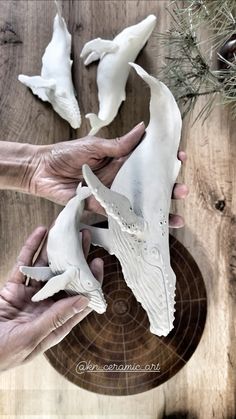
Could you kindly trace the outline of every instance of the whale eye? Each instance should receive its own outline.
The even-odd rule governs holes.
[[[158,248],[154,246],[154,247],[151,248],[151,255],[155,256],[158,260],[160,255]]]
[[[61,89],[57,89],[56,92],[56,96],[60,97],[61,98],[65,98],[65,100],[68,96],[66,90]]]
[[[149,256],[154,263],[160,262],[160,257],[161,259],[160,252],[157,246],[153,246],[149,248]]]

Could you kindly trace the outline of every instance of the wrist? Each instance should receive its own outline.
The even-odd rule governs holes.
[[[9,142],[1,142],[0,169],[0,189],[6,189],[15,190],[20,192],[29,193],[31,180],[35,171],[36,171],[39,164],[39,156],[41,147],[45,147],[29,144],[25,144]]]

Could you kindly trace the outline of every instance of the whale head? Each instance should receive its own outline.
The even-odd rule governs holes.
[[[120,261],[125,280],[137,299],[146,311],[150,322],[150,331],[160,336],[166,336],[173,327],[174,315],[175,275],[170,265],[168,238],[168,221],[165,213],[161,209],[146,211],[146,216],[144,220],[142,213],[135,213],[130,202],[127,197],[104,186],[88,166],[83,165],[83,175],[89,188],[96,199],[104,208],[108,216],[108,223],[111,240],[110,247],[111,251]],[[156,196],[152,193],[146,203],[146,207],[151,208],[151,201]],[[103,245],[102,236],[100,245]]]
[[[150,324],[150,331],[159,336],[165,336],[173,329],[174,315],[174,304],[176,277],[170,265],[168,243],[167,239],[165,245],[160,239],[161,235],[157,228],[155,234],[153,230],[158,221],[152,223],[152,231],[146,229],[141,236],[133,235],[123,232],[117,223],[109,217],[109,228],[113,238],[113,251],[121,265],[123,274],[126,282],[133,292],[135,296],[147,313]]]
[[[140,49],[145,45],[149,38],[156,24],[157,19],[155,15],[151,14],[144,19],[140,22],[139,23],[126,28],[113,40],[116,41],[123,41],[131,42],[134,48],[136,44],[139,49]]]
[[[65,90],[57,89],[47,92],[48,100],[51,104],[54,110],[64,119],[70,124],[72,128],[76,129],[80,127],[81,123],[81,117],[79,108],[78,103],[74,95],[75,94],[71,94]]]

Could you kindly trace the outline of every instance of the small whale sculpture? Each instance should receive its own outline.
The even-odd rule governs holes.
[[[126,98],[125,88],[130,69],[129,62],[133,62],[148,40],[156,24],[156,16],[150,15],[138,24],[126,28],[115,37],[113,41],[109,40],[104,40],[100,38],[95,39],[86,43],[81,52],[81,57],[85,59],[85,66],[96,60],[100,60],[97,71],[97,80],[99,104],[99,110],[98,117],[95,113],[90,113],[86,115],[90,122],[92,128],[88,135],[94,135],[103,127],[111,123],[117,114],[121,104]]]
[[[173,329],[175,288],[176,278],[170,264],[168,218],[173,186],[182,163],[177,158],[177,154],[181,133],[182,122],[180,112],[176,102],[170,90],[161,82],[147,73],[137,64],[129,63],[149,86],[151,91],[150,110],[150,120],[145,136],[142,141],[126,161],[117,174],[110,189],[104,186],[87,165],[83,165],[83,175],[89,188],[94,196],[106,211],[108,218],[108,229],[88,227],[92,233],[92,242],[96,245],[104,247],[111,254],[115,254],[120,262],[125,280],[137,299],[146,311],[150,322],[150,331],[159,336],[165,336]]]
[[[90,299],[88,306],[99,313],[106,312],[106,304],[100,284],[93,275],[85,259],[82,248],[81,239],[79,232],[80,224],[80,218],[83,212],[84,206],[84,200],[92,194],[87,187],[81,187],[81,183],[77,189],[77,195],[71,199],[58,216],[54,225],[48,233],[47,252],[49,263],[49,267],[32,267],[22,266],[20,269],[23,274],[30,278],[40,281],[47,281],[45,285],[32,297],[32,301],[36,302],[52,296],[59,291],[64,290],[70,294],[82,294]]]
[[[75,92],[72,81],[71,68],[73,62],[70,58],[71,50],[71,35],[68,31],[65,21],[61,14],[59,7],[56,1],[55,1],[57,8],[57,14],[54,19],[53,36],[42,58],[42,63],[41,76],[34,76],[30,77],[25,75],[19,75],[17,79],[32,90],[33,94],[37,95],[41,100],[50,102],[54,110],[75,129],[79,128],[81,124],[81,117],[78,103],[75,96]]]

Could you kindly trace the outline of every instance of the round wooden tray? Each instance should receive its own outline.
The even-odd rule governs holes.
[[[46,357],[55,369],[70,381],[83,388],[97,393],[111,395],[129,395],[139,393],[153,388],[165,382],[178,372],[187,362],[197,347],[202,335],[206,319],[207,307],[206,292],[202,276],[196,263],[184,246],[170,235],[171,263],[177,278],[175,314],[174,328],[167,337],[158,337],[150,333],[147,315],[135,298],[132,292],[125,283],[118,260],[100,248],[91,248],[89,259],[96,257],[103,257],[105,266],[105,275],[103,285],[104,294],[108,305],[107,311],[102,315],[92,312],[60,343],[46,352]]]

